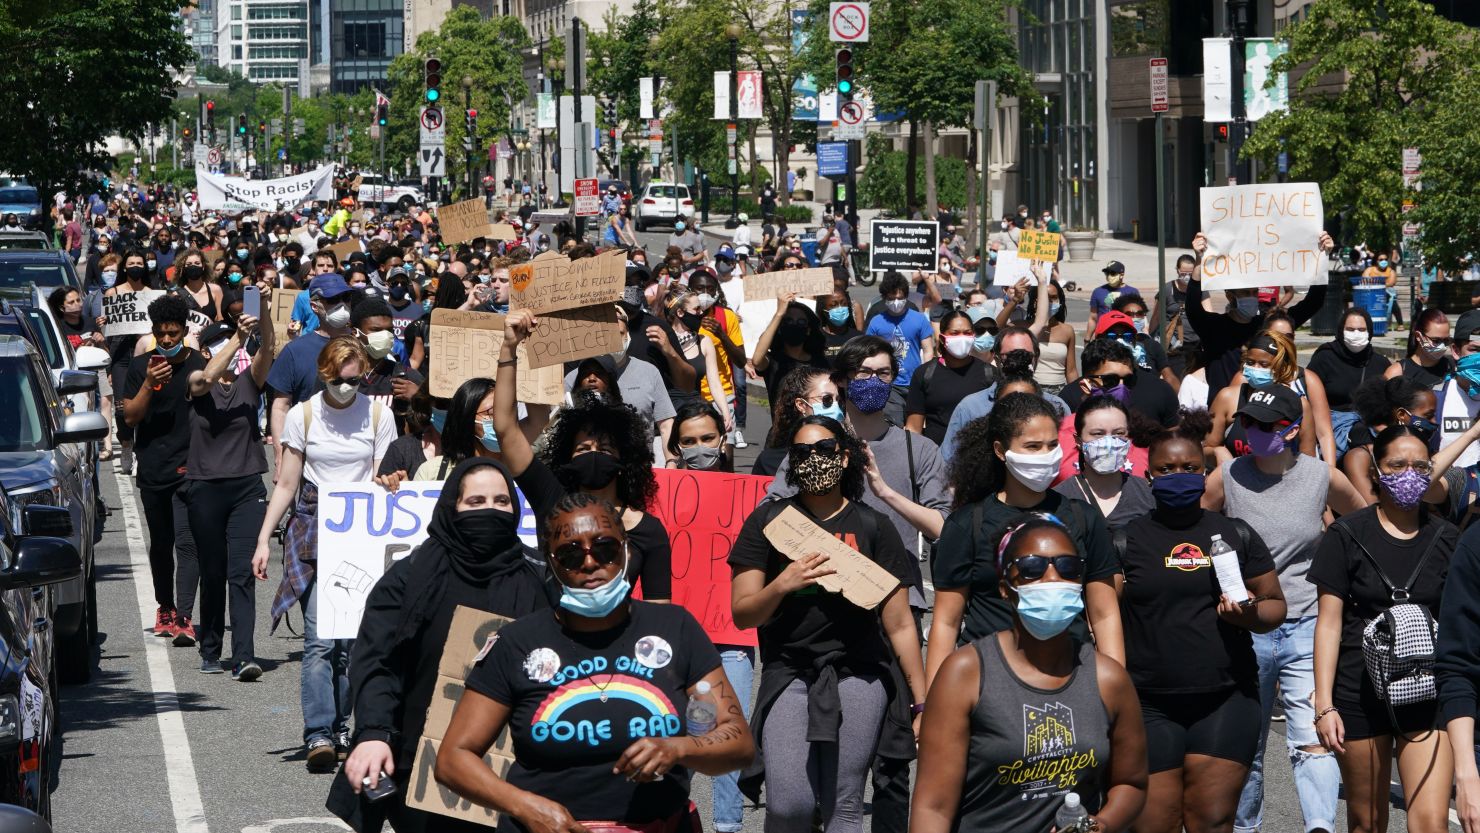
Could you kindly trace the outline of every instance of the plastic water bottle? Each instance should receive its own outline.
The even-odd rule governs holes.
[[[686,728],[688,736],[700,736],[708,733],[715,728],[717,721],[717,704],[711,692],[711,686],[707,681],[701,681],[696,686],[696,693],[688,702],[686,709]]]
[[[1246,601],[1249,597],[1243,581],[1236,550],[1222,539],[1222,535],[1213,535],[1211,542],[1210,552],[1212,564],[1222,593],[1228,596],[1232,602],[1238,603]]]
[[[1090,829],[1089,815],[1081,803],[1080,796],[1074,792],[1065,793],[1063,804],[1057,812],[1055,819],[1055,827],[1058,833],[1087,833]]]

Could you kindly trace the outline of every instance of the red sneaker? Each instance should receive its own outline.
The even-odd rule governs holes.
[[[160,637],[174,637],[176,630],[176,610],[160,606],[157,611],[156,618],[156,624],[153,629],[153,635]]]
[[[193,626],[189,617],[176,613],[173,643],[175,647],[190,647],[196,645],[196,636]]]

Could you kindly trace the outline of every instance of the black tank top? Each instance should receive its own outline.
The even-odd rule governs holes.
[[[213,320],[217,319],[217,306],[214,296],[209,292],[210,284],[205,285],[207,300],[204,305],[197,301],[192,292],[184,285],[177,286],[175,290],[178,295],[185,300],[189,308],[200,312]]]
[[[1400,361],[1401,375],[1405,378],[1411,380],[1420,385],[1427,388],[1436,388],[1455,372],[1455,363],[1452,357],[1445,356],[1431,368],[1422,366],[1409,356]]]

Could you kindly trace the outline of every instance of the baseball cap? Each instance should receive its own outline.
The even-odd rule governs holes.
[[[1111,260],[1102,268],[1102,272],[1106,274],[1124,274],[1126,270],[1124,264],[1119,261]]]
[[[1101,315],[1097,318],[1095,332],[1096,336],[1102,336],[1111,328],[1118,325],[1123,325],[1134,331],[1135,327],[1133,320],[1122,311],[1111,311]]]
[[[310,283],[310,297],[330,300],[352,291],[342,276],[336,273],[327,273],[313,277]]]
[[[714,256],[717,259],[724,259],[732,262],[736,260],[736,250],[729,244],[724,244],[719,247]]]
[[[1453,332],[1453,337],[1456,344],[1480,339],[1480,310],[1470,310],[1459,316]]]
[[[1238,409],[1237,415],[1246,416],[1257,422],[1274,423],[1285,421],[1292,422],[1299,420],[1302,415],[1300,396],[1283,385],[1273,384],[1252,391],[1244,405]]]

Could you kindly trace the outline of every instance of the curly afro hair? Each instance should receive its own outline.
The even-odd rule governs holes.
[[[796,427],[797,432],[806,425],[817,425],[829,431],[837,441],[840,450],[848,453],[848,462],[839,483],[840,493],[849,500],[860,501],[865,493],[867,456],[864,443],[855,437],[839,422],[830,417],[811,415],[803,418]],[[786,475],[786,484],[799,488],[800,484],[796,471],[797,465],[802,461],[789,453]]]
[[[616,452],[621,465],[615,483],[618,500],[622,505],[646,511],[656,498],[657,484],[652,468],[653,458],[650,427],[647,421],[629,405],[612,403],[591,397],[582,397],[574,407],[564,409],[551,427],[541,459],[558,476],[568,492],[580,491],[580,485],[563,472],[563,466],[572,459],[579,437],[606,439]]]

